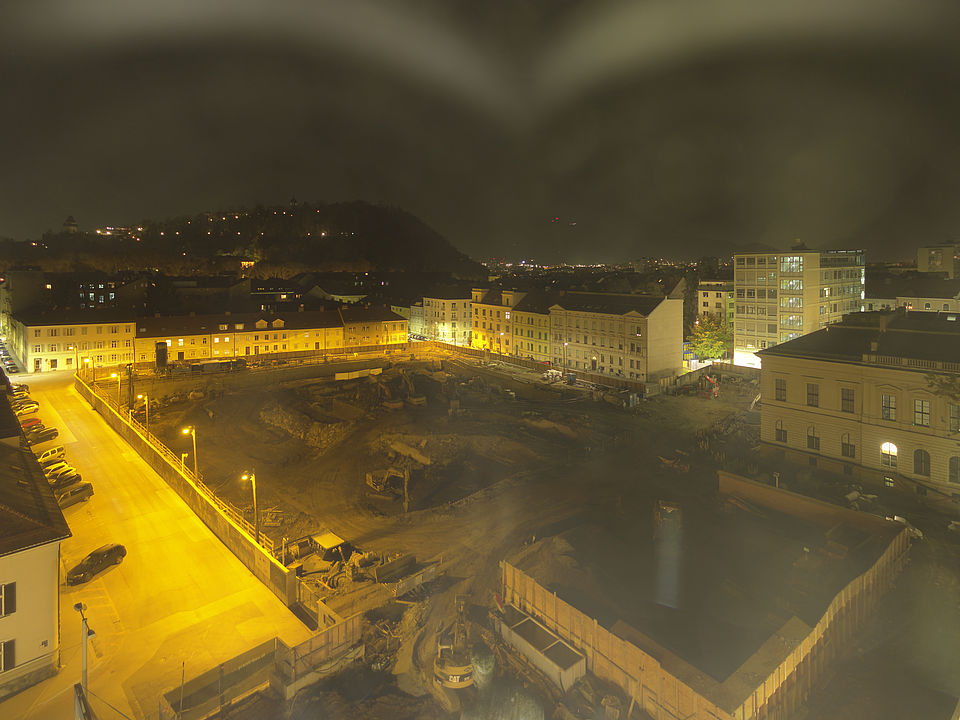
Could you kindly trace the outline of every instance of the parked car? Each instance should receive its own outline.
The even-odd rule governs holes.
[[[19,372],[18,368],[14,366],[9,366],[11,367],[6,367],[5,369],[7,373],[14,374]]]
[[[21,426],[24,431],[34,429],[38,429],[43,427],[42,420],[37,416],[36,416],[26,418],[21,421]]]
[[[59,492],[55,492],[55,496],[61,509],[80,502],[86,502],[94,493],[92,484],[87,482],[80,482],[80,483],[72,485]]]
[[[72,466],[65,462],[61,462],[44,469],[45,476],[49,479],[54,479],[62,475],[66,474],[75,470]]]
[[[31,399],[28,393],[24,391],[16,391],[8,396],[11,402],[14,402],[27,400]]]
[[[31,401],[19,405],[14,412],[18,417],[24,415],[35,413],[39,410],[39,402]]]
[[[12,383],[11,388],[13,392],[22,392],[29,393],[29,385],[22,383]]]
[[[55,479],[51,479],[49,483],[51,488],[56,492],[64,489],[78,483],[82,480],[82,476],[75,470],[71,469],[70,472],[60,476]]]
[[[59,436],[59,432],[57,428],[46,428],[34,433],[28,433],[26,437],[27,443],[32,446],[53,440]]]
[[[56,447],[48,449],[37,456],[38,463],[42,466],[57,459],[63,458],[65,454],[65,450],[63,446],[56,446]]]
[[[69,586],[86,582],[111,565],[120,564],[127,553],[124,546],[119,544],[107,544],[91,552],[78,564],[67,573],[66,582]]]
[[[8,400],[9,404],[15,409],[25,404],[31,403],[35,401],[29,397],[23,397],[21,398],[12,398]]]

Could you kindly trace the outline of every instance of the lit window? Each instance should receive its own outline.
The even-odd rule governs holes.
[[[881,447],[881,464],[886,467],[895,468],[897,467],[897,462],[898,450],[897,446],[889,442],[884,442]]]

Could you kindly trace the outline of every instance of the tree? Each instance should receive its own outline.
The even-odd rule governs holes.
[[[926,380],[927,388],[935,394],[947,398],[956,402],[960,402],[960,376],[952,375],[926,374]]]
[[[731,326],[723,318],[710,314],[701,316],[695,323],[691,336],[692,349],[699,359],[706,360],[723,357],[729,351],[733,341],[733,334]]]

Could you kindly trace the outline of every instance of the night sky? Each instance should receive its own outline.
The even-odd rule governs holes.
[[[365,200],[395,204],[420,216],[468,254],[607,262],[650,254],[696,257],[755,243],[866,246],[876,256],[910,256],[916,244],[960,239],[960,17],[955,2],[864,0],[633,0],[625,2],[418,0],[412,2],[244,0],[33,0],[0,9],[0,236],[35,237],[74,214],[83,229],[264,202]]]

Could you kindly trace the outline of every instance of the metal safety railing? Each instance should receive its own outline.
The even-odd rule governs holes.
[[[195,487],[198,493],[221,513],[253,539],[256,535],[256,527],[246,519],[242,510],[231,503],[217,496],[203,481],[202,473],[196,474],[189,468],[183,465],[181,457],[172,452],[158,437],[149,432],[145,426],[132,416],[131,411],[121,406],[117,400],[102,392],[103,388],[99,385],[84,383],[99,400],[115,411],[120,420],[132,428],[152,447],[154,451],[166,460],[169,465],[183,476]],[[261,531],[259,535],[259,546],[274,557],[278,557],[275,542]]]

